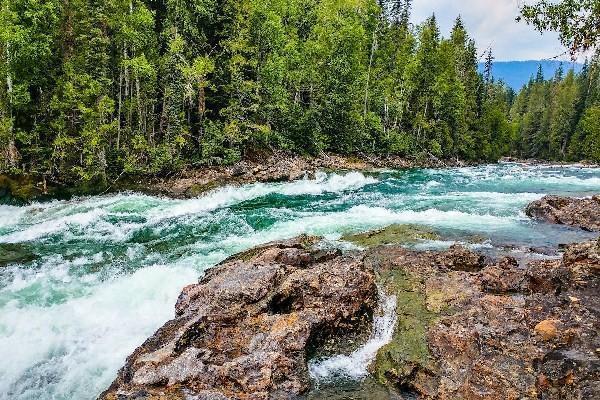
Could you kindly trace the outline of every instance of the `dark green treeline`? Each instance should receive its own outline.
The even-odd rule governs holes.
[[[586,62],[581,73],[576,76],[572,70],[566,73],[560,68],[553,80],[544,80],[541,69],[519,93],[512,106],[510,116],[517,134],[518,141],[515,145],[515,153],[523,157],[532,157],[541,159],[574,161],[585,160],[600,162],[600,61],[597,54],[590,63]]]
[[[459,18],[449,38],[442,38],[434,16],[415,28],[408,23],[411,0],[396,0],[382,4],[372,0],[2,0],[0,23],[0,170],[16,173],[42,173],[64,181],[105,180],[122,174],[163,174],[188,166],[230,163],[257,149],[274,148],[309,154],[321,152],[395,154],[403,156],[493,160],[510,153],[561,158],[598,158],[598,100],[583,87],[596,79],[591,65],[582,76],[557,77],[553,82],[534,81],[517,96],[502,83],[495,83],[489,74],[477,74],[478,53]],[[570,98],[575,105],[568,131],[558,124],[566,121],[557,115],[570,112]],[[593,143],[582,150],[576,143],[580,141]]]

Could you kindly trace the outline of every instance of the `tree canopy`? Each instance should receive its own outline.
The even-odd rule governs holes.
[[[522,5],[521,10],[522,19],[534,25],[541,32],[549,30],[558,32],[563,45],[568,48],[572,56],[590,50],[595,50],[600,42],[600,0],[567,0],[555,1],[541,0],[531,5]]]
[[[436,157],[486,161],[513,153],[559,157],[597,157],[598,151],[577,152],[574,139],[597,147],[597,58],[581,76],[563,76],[551,82],[536,79],[517,96],[505,84],[494,80],[490,70],[484,75],[477,73],[478,51],[459,17],[447,38],[441,35],[435,15],[415,27],[409,23],[411,1],[341,0],[170,0],[2,0],[0,18],[0,172],[43,174],[66,182],[107,182],[110,178],[126,174],[168,174],[189,166],[229,164],[260,149],[281,149],[303,154],[317,154],[326,151],[349,154],[365,153],[411,157]],[[493,55],[488,53],[489,69],[493,68]]]

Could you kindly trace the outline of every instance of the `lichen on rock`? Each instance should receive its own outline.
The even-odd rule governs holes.
[[[348,234],[343,236],[342,240],[350,242],[361,247],[368,248],[382,245],[403,244],[412,244],[422,240],[437,240],[441,237],[433,229],[423,226],[411,224],[394,224],[378,230],[355,234]]]

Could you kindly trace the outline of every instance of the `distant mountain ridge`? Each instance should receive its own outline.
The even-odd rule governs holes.
[[[562,63],[565,73],[572,68],[576,72],[580,72],[583,66],[582,64],[565,61],[551,60],[530,60],[528,61],[500,61],[494,62],[493,69],[493,75],[496,80],[502,80],[510,87],[517,91],[521,89],[530,79],[533,75],[534,78],[541,63],[545,79],[553,77]],[[484,68],[484,63],[479,63],[479,69],[482,73]]]

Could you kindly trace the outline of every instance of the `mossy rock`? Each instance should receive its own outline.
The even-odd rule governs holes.
[[[367,248],[383,245],[400,244],[414,244],[421,240],[437,240],[440,238],[439,234],[432,229],[424,226],[409,224],[394,224],[382,229],[358,234],[343,235],[342,240],[347,241],[359,246]]]
[[[438,313],[430,311],[427,306],[427,298],[421,283],[417,278],[402,270],[391,270],[380,275],[380,283],[386,292],[395,294],[397,301],[396,311],[397,315],[397,325],[391,342],[384,346],[378,351],[374,366],[374,375],[379,382],[400,385],[413,374],[416,368],[430,369],[431,360],[427,340],[427,332],[429,327],[438,317]]]
[[[32,261],[36,258],[36,256],[29,247],[21,244],[14,244],[0,243],[0,267],[15,263],[24,263]]]
[[[29,204],[33,201],[45,201],[53,199],[69,199],[75,194],[98,194],[101,188],[95,184],[90,184],[86,189],[83,187],[67,187],[62,184],[46,181],[45,185],[43,175],[29,174],[23,174],[21,175],[0,175],[0,204],[15,205],[19,206]]]
[[[29,177],[25,176],[13,177],[6,175],[0,175],[0,204],[17,205],[22,205],[27,203],[40,194],[40,190],[35,185],[33,180]]]
[[[222,183],[216,180],[212,180],[202,184],[195,184],[190,187],[186,190],[186,195],[190,197],[198,197],[210,191],[222,186]]]

